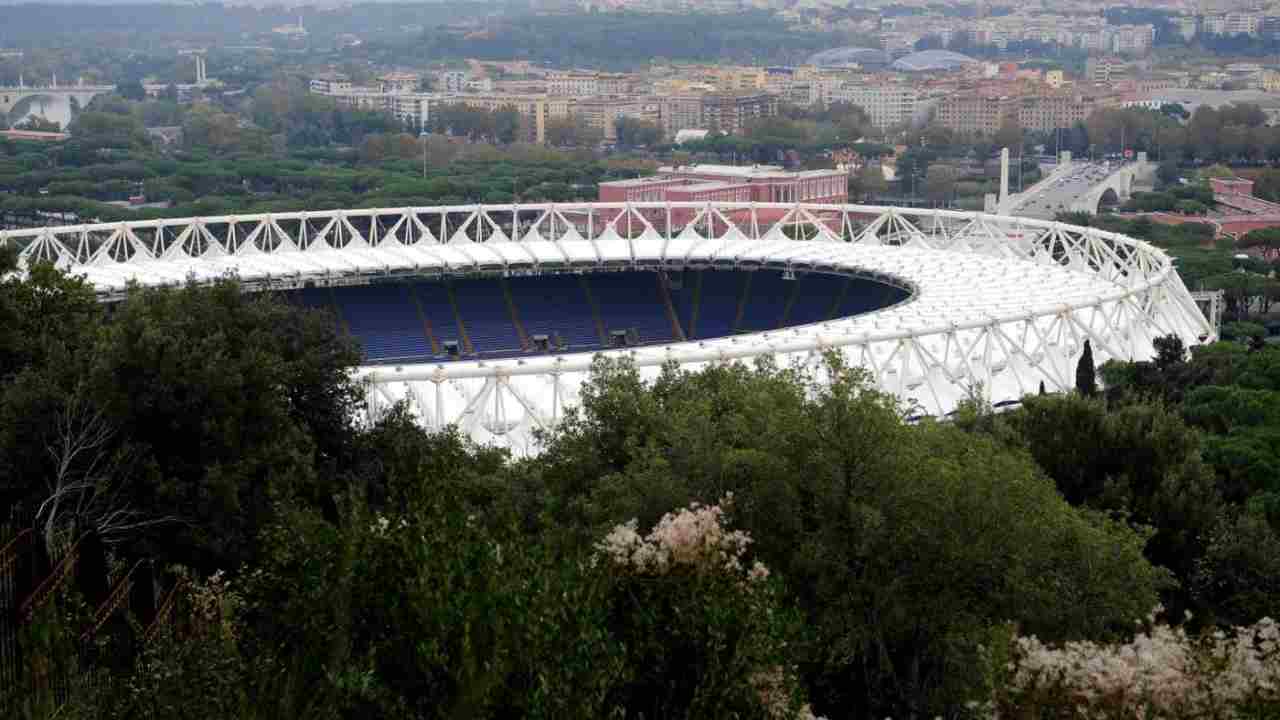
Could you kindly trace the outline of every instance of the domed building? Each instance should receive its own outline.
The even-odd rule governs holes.
[[[806,64],[821,67],[846,67],[854,65],[864,67],[883,67],[889,65],[890,59],[888,55],[884,50],[872,48],[852,47],[841,47],[826,50],[816,53],[807,59]]]
[[[948,71],[955,70],[978,61],[963,54],[951,51],[934,49],[922,51],[907,55],[893,62],[891,67],[896,70],[911,72],[936,71]]]

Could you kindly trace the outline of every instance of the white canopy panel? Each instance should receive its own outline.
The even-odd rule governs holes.
[[[1096,361],[1150,358],[1155,337],[1176,333],[1189,345],[1214,338],[1214,329],[1201,315],[1164,252],[1139,241],[1107,232],[1043,221],[948,211],[875,207],[707,203],[587,204],[468,206],[360,210],[147,221],[0,232],[0,244],[16,244],[23,264],[47,260],[87,278],[105,301],[122,297],[129,284],[168,285],[237,276],[248,290],[361,283],[382,276],[488,273],[571,272],[698,267],[824,272],[868,277],[908,288],[910,299],[883,310],[820,323],[734,337],[605,351],[631,360],[649,378],[670,359],[691,367],[768,355],[822,372],[821,353],[837,352],[920,413],[945,414],[975,391],[994,403],[1014,401],[1043,384],[1054,391],[1070,388],[1084,340],[1090,340]],[[362,368],[357,372],[371,383],[373,411],[404,400],[428,426],[456,424],[477,440],[535,453],[533,430],[553,424],[576,400],[594,355],[583,353]]]

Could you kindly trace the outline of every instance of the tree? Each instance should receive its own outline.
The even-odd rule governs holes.
[[[141,81],[135,78],[119,82],[116,87],[116,93],[127,100],[140,101],[144,101],[147,97],[147,93]]]
[[[588,126],[581,115],[574,115],[546,120],[545,135],[547,144],[556,147],[591,146],[599,143],[603,136],[602,132],[598,129]]]
[[[496,141],[503,144],[509,144],[516,141],[521,127],[520,114],[513,108],[508,107],[497,111],[494,116],[493,135]]]
[[[129,550],[201,568],[234,567],[255,555],[256,535],[271,518],[274,503],[291,497],[322,507],[332,500],[332,476],[350,463],[353,414],[361,392],[348,373],[360,356],[329,319],[261,296],[247,296],[234,283],[224,282],[213,287],[141,290],[116,308],[110,323],[77,333],[74,309],[65,312],[57,343],[45,342],[0,397],[0,461],[8,487],[18,487],[34,507],[51,497],[76,505],[76,488],[88,481],[110,492],[136,516],[132,523],[173,517],[181,521],[172,526],[138,526],[126,540]],[[57,479],[59,489],[40,493],[39,478]],[[101,472],[128,457],[127,471]],[[59,312],[50,312],[35,322],[58,322]],[[41,300],[52,310],[62,301],[47,296]],[[42,334],[34,329],[23,333],[35,339]],[[45,451],[55,441],[59,452]]]
[[[929,166],[937,159],[938,155],[936,151],[928,148],[910,148],[897,157],[896,170],[900,186],[900,192],[914,196],[922,191],[922,182],[928,175]]]
[[[1193,581],[1193,592],[1201,605],[1213,609],[1212,621],[1239,625],[1254,622],[1264,617],[1274,617],[1280,608],[1280,537],[1259,506],[1243,509],[1236,517],[1224,517],[1208,537],[1205,555],[1198,561]]]
[[[1237,241],[1237,246],[1243,248],[1257,247],[1262,250],[1264,258],[1280,257],[1280,228],[1270,227],[1250,231]]]
[[[961,176],[961,172],[957,168],[948,165],[934,164],[929,167],[924,182],[924,192],[927,197],[934,202],[947,203],[952,197],[957,182]]]
[[[205,106],[201,106],[194,109],[188,113],[183,123],[183,143],[186,148],[203,149],[218,153],[240,152],[244,153],[261,152],[268,148],[268,140],[263,132],[244,127],[236,116]]]
[[[1180,170],[1176,161],[1170,158],[1163,159],[1157,168],[1157,177],[1162,185],[1172,185],[1177,184],[1181,176]]]
[[[1159,401],[1131,402],[1110,409],[1102,399],[1073,394],[1064,396],[1024,397],[1022,407],[1002,418],[1020,445],[1028,450],[1070,504],[1111,513],[1124,513],[1133,523],[1155,529],[1145,549],[1146,556],[1157,565],[1171,569],[1184,583],[1191,575],[1195,559],[1200,555],[1204,534],[1216,523],[1221,502],[1212,471],[1201,455],[1203,447],[1199,431],[1187,424],[1177,411]],[[1190,600],[1184,595],[1168,594],[1165,605],[1185,606]]]
[[[848,183],[848,192],[851,199],[860,200],[884,193],[888,188],[888,184],[884,177],[883,170],[880,163],[867,160],[850,179]]]
[[[758,558],[794,586],[812,638],[804,645],[804,676],[817,713],[842,717],[858,706],[887,714],[940,713],[962,701],[977,678],[967,673],[977,645],[997,623],[1013,618],[1047,637],[1105,634],[1150,602],[1163,575],[1140,560],[1142,539],[1127,528],[1070,510],[1029,460],[946,424],[906,425],[894,401],[869,387],[863,374],[831,359],[832,385],[815,385],[800,371],[730,365],[695,373],[669,368],[649,388],[629,366],[600,360],[583,394],[582,409],[549,436],[541,466],[517,482],[529,507],[520,513],[574,538],[582,534],[575,522],[604,529],[634,516],[646,528],[671,507],[733,493],[733,524],[750,534]],[[1061,602],[1058,590],[1087,587],[1106,591]],[[1127,573],[1136,571],[1147,599],[1132,603]],[[991,526],[992,514],[1011,521]]]
[[[1083,350],[1076,369],[1076,390],[1082,397],[1091,397],[1097,393],[1096,373],[1090,340],[1086,339],[1083,346]]]
[[[625,147],[645,147],[655,144],[661,140],[662,131],[659,126],[651,122],[628,117],[620,117],[615,122],[615,131],[618,145]]]
[[[995,134],[994,141],[997,147],[1002,148],[1009,148],[1011,154],[1017,157],[1021,157],[1022,153],[1023,130],[1016,122],[1007,121],[1000,126]]]
[[[1180,337],[1175,334],[1158,337],[1152,341],[1157,354],[1155,362],[1157,369],[1163,372],[1173,369],[1185,361],[1186,355],[1185,345]]]

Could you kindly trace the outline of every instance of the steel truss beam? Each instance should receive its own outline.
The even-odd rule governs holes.
[[[964,212],[848,205],[703,203],[551,204],[354,209],[126,222],[0,232],[0,244],[18,247],[22,266],[44,261],[86,276],[106,302],[123,297],[129,284],[166,285],[238,276],[248,290],[365,283],[381,277],[463,274],[535,273],[703,267],[837,273],[878,279],[911,289],[910,300],[873,313],[787,329],[719,339],[610,351],[633,360],[643,377],[654,377],[668,360],[693,368],[765,356],[820,371],[823,352],[836,352],[865,369],[878,385],[921,413],[944,415],[975,391],[994,403],[1016,400],[1044,383],[1051,390],[1070,389],[1083,343],[1090,340],[1096,362],[1150,358],[1155,338],[1172,332],[1189,344],[1215,339],[1215,328],[1206,321],[1163,251],[1119,234],[1054,222]],[[552,427],[576,402],[594,356],[568,353],[508,359],[361,367],[359,374],[375,387],[369,402],[373,414],[396,402],[406,402],[427,426],[457,425],[478,441],[502,445],[520,454],[536,452],[535,431]]]

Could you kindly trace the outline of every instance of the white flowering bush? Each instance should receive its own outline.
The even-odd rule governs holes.
[[[695,503],[666,515],[646,534],[640,534],[635,520],[617,526],[595,547],[613,579],[611,630],[625,643],[633,678],[618,689],[617,705],[639,711],[646,717],[703,717],[814,718],[802,699],[794,669],[787,663],[790,640],[798,628],[798,614],[784,604],[779,588],[762,562],[748,562],[747,553],[752,541],[747,533],[726,527],[726,514],[733,497],[728,495],[712,506]]]
[[[1074,716],[1088,718],[1218,718],[1275,717],[1280,713],[1280,626],[1268,617],[1253,625],[1198,635],[1188,634],[1185,629],[1155,622],[1155,611],[1128,643],[1069,642],[1053,648],[1032,636],[1014,638],[1011,658],[1003,669],[1004,683],[997,689],[992,710],[999,717]]]
[[[638,533],[635,519],[617,526],[596,546],[600,552],[612,560],[614,565],[639,574],[665,575],[674,570],[684,569],[699,573],[713,573],[742,574],[743,558],[752,540],[744,531],[730,531],[723,526],[725,508],[732,503],[732,494],[728,494],[716,505],[703,506],[695,502],[686,509],[666,514],[646,537]],[[766,579],[770,575],[766,566],[757,561],[747,570],[745,578],[754,583]]]

